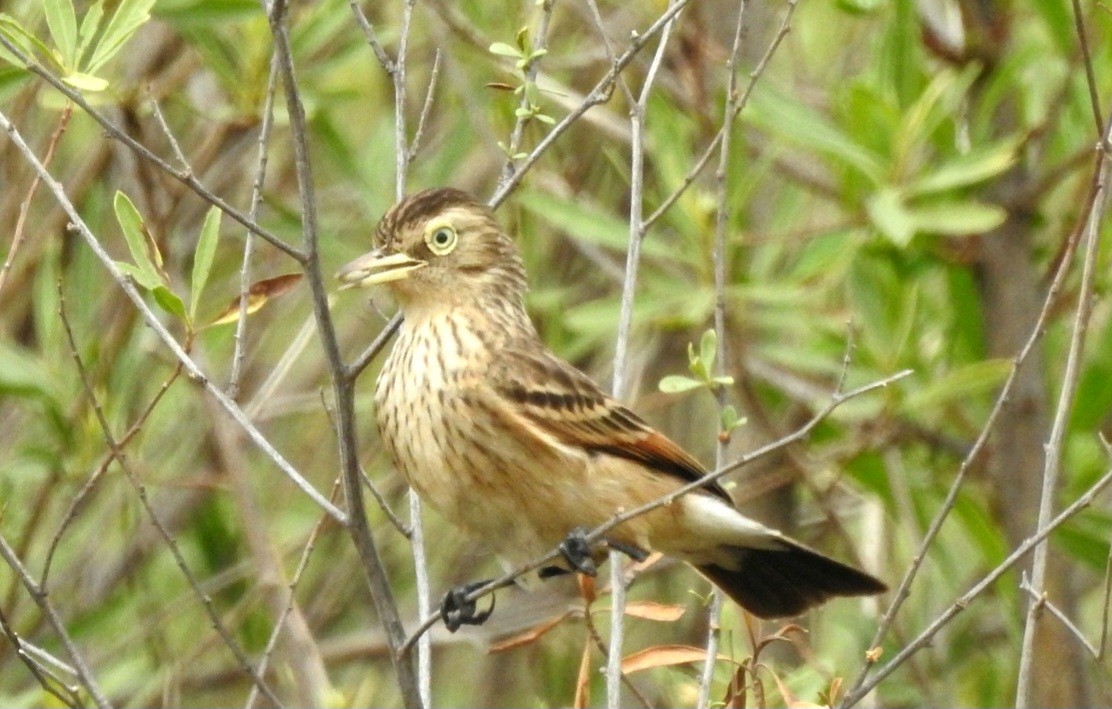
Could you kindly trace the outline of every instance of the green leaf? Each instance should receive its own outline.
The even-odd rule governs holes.
[[[721,430],[727,433],[731,432],[737,428],[746,424],[748,419],[740,417],[735,408],[731,405],[727,405],[720,410],[720,416]]]
[[[76,69],[76,56],[78,32],[75,12],[71,0],[42,0],[42,4],[46,18],[48,29],[60,53],[66,69],[71,71]]]
[[[489,50],[492,54],[517,59],[523,58],[523,53],[514,47],[505,43],[499,42],[495,42],[490,45]]]
[[[164,311],[182,320],[187,320],[186,311],[182,299],[164,285],[159,285],[152,290],[155,301]]]
[[[114,261],[115,265],[126,275],[130,276],[138,285],[147,290],[153,291],[156,288],[164,285],[161,280],[157,275],[150,272],[144,271],[133,264],[121,261]]]
[[[865,207],[870,220],[876,228],[894,244],[901,247],[906,247],[915,233],[916,224],[911,214],[904,205],[903,196],[897,188],[888,186],[881,189],[870,196],[866,201]]]
[[[190,321],[195,318],[197,306],[211,270],[215,254],[219,233],[222,212],[214,206],[208,211],[199,236],[191,277],[191,286],[189,315]]]
[[[257,0],[161,0],[152,11],[155,17],[172,24],[179,28],[185,26],[196,27],[204,25],[239,22],[259,17],[260,6]]]
[[[940,192],[975,184],[1000,174],[1012,166],[1016,162],[1019,140],[1013,138],[989,147],[975,150],[946,162],[935,170],[919,178],[908,187],[908,193],[914,196]]]
[[[155,0],[122,0],[109,22],[93,53],[88,65],[83,69],[93,74],[115,55],[126,41],[144,24],[150,19],[150,10]]]
[[[703,386],[703,382],[681,375],[669,375],[662,378],[658,385],[660,391],[664,393],[681,393],[698,387]]]
[[[82,21],[78,35],[78,44],[75,63],[77,68],[81,68],[83,59],[98,31],[104,14],[104,0],[97,0],[86,13]]]
[[[925,410],[955,402],[965,403],[972,398],[989,392],[1002,383],[1010,371],[1012,364],[1010,359],[990,359],[969,364],[955,369],[941,377],[934,380],[908,396],[903,405],[904,410],[920,417]]]
[[[130,252],[137,267],[143,274],[143,279],[135,279],[141,283],[148,283],[152,282],[163,283],[162,279],[150,257],[149,253],[151,241],[146,232],[141,215],[126,194],[121,191],[117,191],[113,203],[114,211],[122,229]]]
[[[56,54],[39,39],[25,29],[15,19],[8,15],[0,12],[0,32],[25,55],[29,58],[40,56],[44,58],[60,71],[67,70],[60,65]],[[18,66],[25,67],[12,53],[5,48],[2,54],[5,59]]]
[[[800,145],[831,156],[853,167],[876,184],[880,184],[886,171],[884,160],[870,149],[860,144],[827,118],[795,98],[764,87],[752,95],[746,116],[748,121],[765,130]]]
[[[61,78],[64,82],[79,90],[89,92],[98,92],[103,91],[108,88],[109,84],[106,80],[100,78],[92,75],[80,72],[73,72]]]
[[[1005,221],[1007,214],[1002,207],[969,200],[970,201],[946,201],[917,205],[909,208],[912,224],[917,231],[957,236],[981,234],[996,228]]]

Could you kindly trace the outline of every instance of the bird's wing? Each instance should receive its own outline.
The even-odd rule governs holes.
[[[489,372],[490,380],[499,397],[514,413],[561,443],[638,462],[652,469],[674,476],[687,483],[701,479],[707,472],[696,459],[621,404],[601,391],[588,377],[546,350],[508,347],[500,351],[497,362]],[[703,486],[706,491],[732,505],[731,497],[717,481]]]

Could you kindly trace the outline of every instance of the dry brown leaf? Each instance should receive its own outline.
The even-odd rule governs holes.
[[[302,278],[302,273],[289,273],[255,282],[248,289],[246,315],[255,313],[268,302],[286,293],[294,287]],[[236,322],[239,318],[240,306],[240,299],[238,294],[214,320],[209,323],[208,327]]]
[[[622,659],[621,671],[626,674],[648,669],[703,661],[706,657],[706,650],[700,647],[681,645],[657,645],[631,654]],[[719,654],[716,659],[734,662],[732,658],[723,654]]]
[[[749,669],[748,661],[742,661],[738,665],[727,687],[727,692],[722,704],[727,709],[746,709],[748,697],[748,687],[747,676],[750,670]]]
[[[573,615],[575,614],[569,611],[516,635],[491,645],[487,650],[488,654],[506,651],[532,643]]]
[[[686,610],[683,606],[675,604],[666,604],[649,601],[629,601],[625,607],[625,614],[644,619],[662,622],[675,622],[683,616]]]

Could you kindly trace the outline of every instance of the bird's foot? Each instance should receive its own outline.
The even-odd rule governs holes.
[[[489,608],[483,611],[477,611],[476,601],[467,598],[471,592],[488,584],[489,580],[464,584],[456,587],[446,593],[440,605],[440,613],[445,625],[450,632],[454,632],[464,625],[481,625],[492,615],[495,605],[495,597],[491,594],[491,604]]]
[[[570,532],[565,540],[558,545],[558,549],[571,568],[591,577],[597,576],[598,570],[591,554],[590,544],[587,539],[587,533],[583,528],[577,527]]]
[[[637,546],[620,542],[615,540],[607,539],[607,544],[611,549],[622,553],[628,556],[638,563],[644,561],[649,557],[649,552]]]

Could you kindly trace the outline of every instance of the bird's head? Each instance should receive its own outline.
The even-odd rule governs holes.
[[[497,223],[488,207],[463,191],[448,188],[423,191],[403,199],[388,210],[378,224],[373,237],[374,249],[341,268],[336,275],[346,288],[385,284],[407,315],[424,308],[451,307],[465,301],[491,296],[520,298],[525,290],[525,274],[521,259],[513,243]]]

